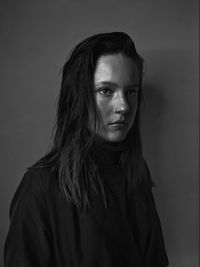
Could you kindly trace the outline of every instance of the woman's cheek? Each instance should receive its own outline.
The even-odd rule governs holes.
[[[97,107],[99,112],[100,118],[103,121],[101,122],[105,122],[109,120],[110,115],[112,112],[111,104],[109,100],[108,99],[99,97],[98,99],[97,97]]]

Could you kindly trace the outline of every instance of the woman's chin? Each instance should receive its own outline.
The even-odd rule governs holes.
[[[107,141],[112,142],[120,142],[124,141],[125,137],[126,139],[127,133],[122,132],[124,133],[122,133],[120,130],[119,132],[117,131],[115,132],[113,134],[113,132],[105,134],[106,133],[98,135]]]

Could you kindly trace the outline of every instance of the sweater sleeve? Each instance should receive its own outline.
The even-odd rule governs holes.
[[[40,170],[29,170],[24,176],[12,200],[10,208],[10,225],[4,248],[4,267],[33,267],[38,266],[45,267],[49,267],[53,266],[52,249],[50,244],[52,244],[51,239],[50,227],[48,225],[48,211],[45,201],[45,194],[40,182]]]

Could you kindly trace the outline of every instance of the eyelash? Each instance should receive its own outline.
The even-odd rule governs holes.
[[[113,90],[109,88],[102,88],[98,90],[99,93],[108,97],[112,95],[111,94],[113,93]],[[131,90],[127,90],[126,94],[128,95],[128,94],[132,96],[135,95],[139,94],[137,93],[139,92],[133,89],[129,89]]]
[[[100,90],[99,88],[99,93],[106,96],[110,96],[112,94],[112,90],[109,88],[101,88]]]

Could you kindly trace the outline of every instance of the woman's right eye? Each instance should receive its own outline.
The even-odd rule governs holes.
[[[111,96],[112,92],[113,91],[109,88],[102,88],[98,90],[100,94],[104,95],[105,96]]]

